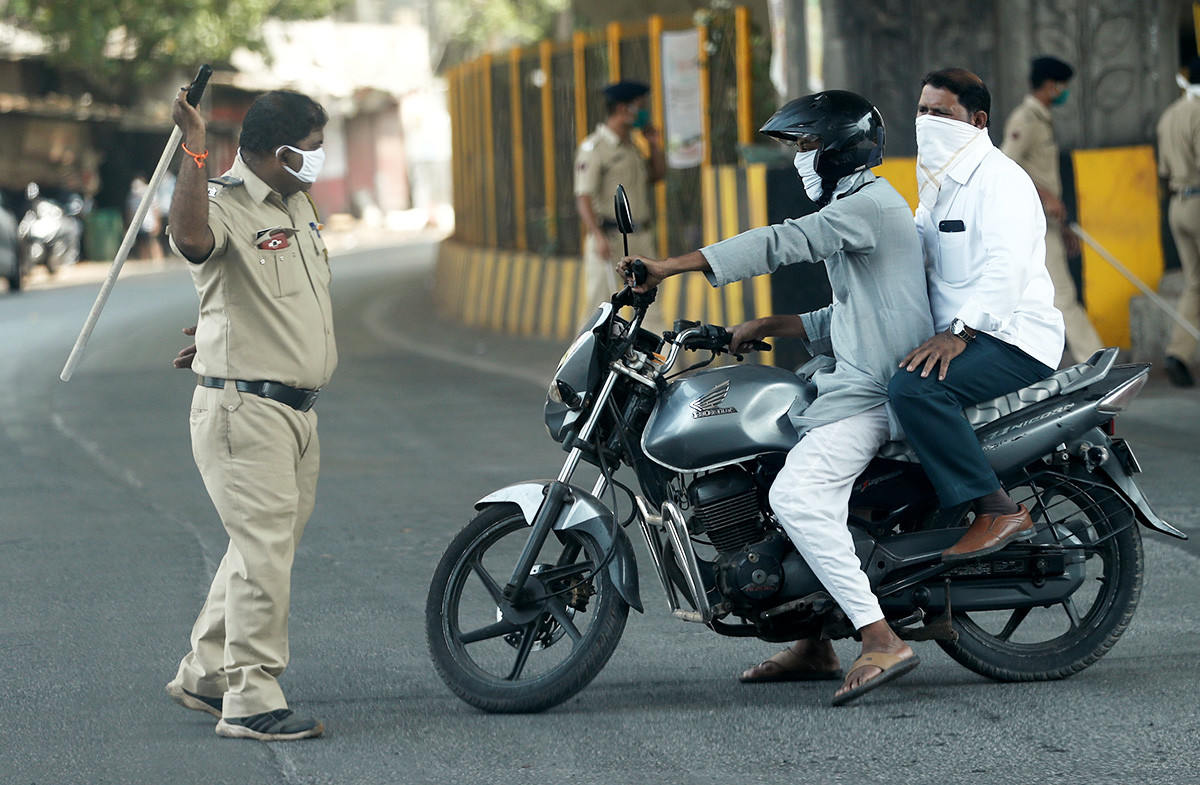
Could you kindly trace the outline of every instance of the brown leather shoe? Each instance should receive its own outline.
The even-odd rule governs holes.
[[[986,514],[977,515],[974,521],[957,543],[949,549],[943,552],[943,562],[952,563],[965,561],[1000,550],[1014,540],[1023,540],[1031,538],[1035,530],[1027,508],[1022,504],[1017,513],[1004,515]]]

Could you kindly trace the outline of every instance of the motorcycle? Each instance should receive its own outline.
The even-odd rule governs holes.
[[[556,479],[524,481],[498,490],[476,502],[477,515],[455,536],[435,570],[426,605],[427,642],[436,670],[454,695],[488,713],[540,712],[573,697],[599,673],[619,643],[630,608],[643,612],[635,555],[627,530],[636,523],[674,619],[705,625],[717,634],[781,642],[816,636],[842,640],[857,633],[780,528],[770,508],[768,489],[798,437],[789,417],[815,398],[815,386],[801,374],[763,365],[708,366],[729,349],[730,333],[720,326],[681,321],[661,337],[640,328],[655,293],[635,294],[628,287],[600,307],[565,353],[549,386],[544,414],[549,434],[568,454]],[[1184,540],[1186,535],[1156,515],[1133,478],[1140,469],[1129,444],[1115,433],[1115,417],[1133,401],[1147,380],[1149,364],[1119,365],[1111,347],[1022,390],[965,409],[989,460],[1013,500],[1031,510],[1035,537],[965,563],[945,564],[940,554],[956,542],[969,522],[969,503],[944,510],[911,449],[903,442],[888,442],[856,481],[849,505],[849,524],[858,556],[891,627],[905,640],[934,640],[954,661],[998,682],[1063,679],[1085,669],[1110,650],[1130,623],[1142,589],[1143,551],[1139,526]],[[585,463],[599,472],[590,490],[572,480]],[[616,219],[624,232],[633,226],[618,191]],[[676,372],[681,355],[705,351],[708,358]],[[633,470],[636,490],[614,476],[622,465]],[[619,514],[618,491],[630,498],[628,515]]]
[[[31,184],[27,190],[27,197],[31,205],[18,224],[18,238],[21,251],[23,269],[27,271],[37,264],[44,264],[49,272],[54,273],[63,267],[76,263],[80,257],[81,229],[79,217],[82,211],[82,200],[77,196],[71,196],[63,206],[42,195],[37,186]]]

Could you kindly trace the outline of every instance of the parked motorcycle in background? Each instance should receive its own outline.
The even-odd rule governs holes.
[[[576,694],[600,672],[620,640],[630,607],[642,611],[635,556],[626,528],[640,532],[674,619],[705,625],[718,634],[780,642],[810,637],[848,638],[855,630],[775,521],[767,492],[798,437],[790,419],[816,397],[813,383],[796,373],[763,365],[704,367],[729,348],[730,333],[722,327],[682,321],[661,337],[639,328],[655,293],[635,294],[628,287],[599,308],[561,360],[549,387],[544,415],[550,436],[569,453],[557,479],[521,481],[477,501],[478,514],[452,541],[435,571],[425,610],[429,649],[439,676],[459,698],[487,712],[544,711]],[[1117,349],[1106,349],[1027,388],[964,410],[1007,492],[1032,512],[1035,537],[964,563],[946,564],[941,557],[969,525],[969,503],[945,510],[906,443],[888,442],[857,481],[850,500],[849,525],[859,557],[889,623],[902,639],[933,640],[963,666],[999,682],[1063,679],[1093,664],[1115,644],[1133,618],[1144,570],[1140,526],[1183,539],[1185,535],[1155,515],[1133,478],[1140,469],[1129,444],[1116,435],[1115,419],[1133,400],[1147,380],[1148,364],[1115,365]],[[584,463],[599,471],[590,490],[575,478]],[[675,365],[691,351],[706,352],[709,358],[679,371]],[[624,232],[632,226],[619,194],[616,219]],[[635,489],[615,477],[622,465],[633,470]],[[631,320],[618,315],[621,306],[632,306]]]
[[[25,193],[29,206],[18,226],[18,238],[23,260],[23,267],[26,272],[37,264],[42,264],[53,274],[63,267],[76,263],[80,259],[82,231],[80,216],[83,208],[83,198],[73,194],[66,196],[61,202],[47,198],[36,184],[30,183]]]

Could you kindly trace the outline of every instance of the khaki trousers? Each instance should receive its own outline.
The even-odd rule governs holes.
[[[579,321],[582,322],[593,314],[600,303],[609,301],[614,293],[619,292],[625,285],[616,272],[616,264],[624,255],[624,244],[621,233],[615,229],[604,232],[612,250],[611,258],[602,257],[598,252],[595,237],[589,232],[585,238],[583,263],[585,288]],[[629,255],[658,259],[655,234],[650,228],[629,235]],[[643,328],[660,334],[670,327],[665,314],[661,312],[662,304],[658,301],[648,309]]]
[[[1200,326],[1200,196],[1176,197],[1170,201],[1168,212],[1169,225],[1177,250],[1183,275],[1183,290],[1175,308],[1184,319],[1194,326]],[[1180,326],[1176,324],[1165,353],[1187,363],[1193,361],[1197,348],[1197,340]]]
[[[1085,309],[1077,298],[1077,290],[1069,269],[1065,243],[1062,236],[1062,226],[1056,221],[1049,221],[1045,239],[1047,268],[1054,287],[1054,305],[1063,315],[1065,328],[1066,348],[1063,360],[1064,364],[1084,362],[1104,346]]]
[[[223,390],[196,386],[190,418],[193,454],[207,490],[229,537],[229,543],[191,633],[191,651],[181,660],[177,678],[185,689],[208,697],[223,697],[224,717],[241,717],[288,707],[277,680],[288,663],[288,620],[291,570],[294,553],[313,508],[319,463],[316,411],[301,413],[283,404],[238,392],[231,383]]]

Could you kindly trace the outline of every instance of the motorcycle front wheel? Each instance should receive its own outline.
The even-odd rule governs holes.
[[[939,645],[956,661],[975,672],[999,682],[1053,680],[1069,677],[1097,661],[1115,644],[1129,624],[1140,596],[1144,567],[1140,533],[1132,509],[1110,487],[1076,481],[1062,475],[1048,475],[1007,489],[1015,502],[1028,506],[1037,531],[1035,542],[1056,543],[1083,555],[1084,582],[1064,602],[1046,607],[980,612],[954,612],[952,621],[959,638],[955,641],[938,640]]]
[[[502,587],[509,581],[531,529],[515,505],[494,505],[481,512],[454,538],[435,571],[426,605],[426,628],[430,653],[439,676],[460,699],[492,714],[539,712],[565,701],[583,689],[601,671],[618,644],[627,619],[628,607],[606,569],[598,569],[606,555],[590,536],[574,530],[556,532],[548,537],[530,574],[525,593],[531,599],[503,613]]]

